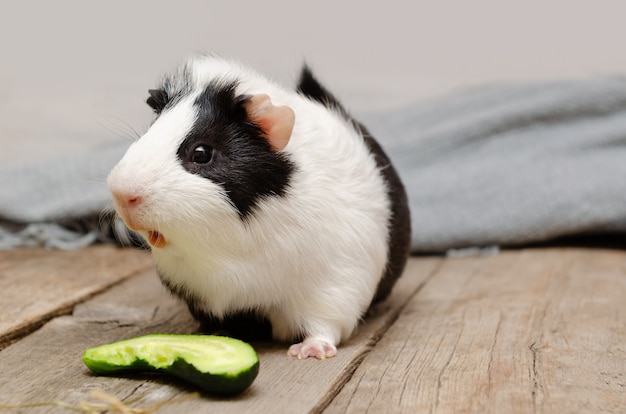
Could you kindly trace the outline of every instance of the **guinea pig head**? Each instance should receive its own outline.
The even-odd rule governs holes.
[[[282,151],[288,144],[295,120],[294,111],[285,106],[275,106],[269,96],[264,94],[248,95],[236,93],[237,83],[212,81],[200,89],[171,90],[166,87],[151,91],[147,102],[158,116],[147,132],[130,146],[123,158],[111,171],[108,182],[116,211],[130,229],[137,231],[155,248],[163,248],[195,233],[210,237],[212,233],[222,232],[235,222],[243,223],[265,197],[281,196],[286,192],[294,166]]]

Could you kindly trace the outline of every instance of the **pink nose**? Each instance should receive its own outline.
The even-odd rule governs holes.
[[[127,209],[131,208],[135,208],[140,205],[142,201],[141,197],[135,194],[131,194],[120,192],[112,191],[112,195],[117,205],[122,208]]]

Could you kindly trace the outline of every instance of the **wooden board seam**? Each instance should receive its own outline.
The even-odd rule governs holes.
[[[386,317],[387,323],[383,324],[380,329],[375,332],[369,337],[366,345],[360,354],[353,359],[352,363],[344,373],[336,380],[328,394],[311,410],[311,413],[322,413],[332,402],[342,389],[352,378],[355,372],[365,358],[374,348],[387,331],[395,322],[413,297],[418,294],[439,271],[444,264],[444,260],[435,265],[433,268],[420,284],[415,287],[411,294],[407,295],[406,299],[391,312]]]
[[[62,307],[43,315],[35,321],[26,323],[14,330],[1,336],[0,337],[0,351],[23,338],[35,332],[55,318],[72,314],[76,306],[89,300],[124,282],[129,279],[146,271],[148,267],[130,273],[126,276],[104,285],[99,289],[89,292],[83,296],[72,301],[66,304]]]

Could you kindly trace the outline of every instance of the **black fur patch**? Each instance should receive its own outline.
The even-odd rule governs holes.
[[[247,97],[235,97],[235,83],[224,84],[216,81],[211,83],[196,100],[195,105],[198,111],[198,116],[191,130],[178,149],[178,156],[184,168],[191,173],[204,177],[223,187],[231,202],[242,218],[246,218],[262,198],[273,196],[283,196],[286,192],[294,166],[282,153],[273,151],[260,128],[246,119],[247,115],[243,105]],[[202,158],[196,155],[204,151]]]
[[[348,121],[355,122],[335,96],[331,93],[317,81],[309,67],[305,65],[302,70],[297,87],[297,91],[308,98],[318,102],[327,107],[339,111]]]
[[[153,110],[157,115],[161,113],[164,109],[170,100],[167,92],[163,89],[149,89],[149,97],[146,102]]]
[[[396,281],[402,274],[410,253],[411,229],[410,211],[406,191],[397,172],[379,144],[361,123],[357,123],[366,144],[373,155],[387,185],[387,193],[391,203],[391,217],[389,225],[389,247],[387,265],[385,272],[379,284],[372,303],[382,301],[388,296]]]
[[[410,252],[411,223],[407,196],[403,185],[398,174],[380,145],[372,136],[363,125],[352,118],[337,99],[316,80],[309,68],[305,66],[302,71],[297,89],[303,95],[328,107],[336,110],[352,123],[361,134],[368,149],[373,154],[378,167],[387,185],[387,193],[391,203],[391,219],[389,225],[389,250],[386,269],[378,286],[377,291],[372,301],[374,303],[384,300],[389,294],[397,279],[401,276]]]

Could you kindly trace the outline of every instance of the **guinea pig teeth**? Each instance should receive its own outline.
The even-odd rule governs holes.
[[[157,248],[162,248],[164,247],[168,244],[162,234],[156,231],[150,231],[148,232],[149,238],[148,236],[148,241],[150,245]]]

